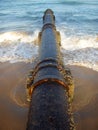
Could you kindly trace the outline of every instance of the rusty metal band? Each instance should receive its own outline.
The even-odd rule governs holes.
[[[43,63],[46,62],[53,62],[58,63],[58,60],[54,58],[50,57],[48,58],[43,59],[45,60],[39,60],[38,64],[37,62],[37,66],[38,66]]]
[[[55,59],[51,57],[47,58],[38,62],[34,69],[37,69],[40,64],[47,62],[53,62],[58,63],[57,59]]]
[[[53,64],[47,63],[49,64],[45,64],[37,67],[34,72],[33,75],[34,77],[36,75],[39,70],[49,67],[53,67],[58,69],[58,65],[54,64]]]
[[[64,84],[66,83],[61,80],[54,78],[46,78],[41,80],[40,80],[35,83],[31,86],[31,91],[33,92],[36,87],[41,87],[39,86],[47,82],[55,82],[59,84],[64,87],[66,91],[69,91],[68,85],[66,84]]]
[[[33,78],[34,78],[38,71],[45,68],[49,67],[53,67],[58,69],[58,70],[63,67],[60,67],[63,65],[58,64],[58,60],[50,57],[48,58],[47,58],[43,60],[38,63],[37,64],[35,68],[34,69],[33,76],[32,74]],[[48,62],[48,63],[47,64],[47,62]]]
[[[45,29],[50,28],[56,30],[56,29],[55,25],[50,23],[46,23],[43,27],[42,29],[42,33]]]

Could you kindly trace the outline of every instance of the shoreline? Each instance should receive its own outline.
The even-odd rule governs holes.
[[[26,79],[27,75],[31,68],[33,68],[33,63],[26,63],[22,62],[14,63],[4,62],[6,63],[0,63],[0,73],[1,71],[0,79],[1,83],[0,81],[0,130],[11,130],[9,129],[18,130],[24,130],[26,129],[26,125],[28,112],[28,105],[26,101],[26,93],[25,89]],[[92,130],[92,129],[96,130],[98,129],[97,120],[98,122],[98,117],[96,116],[98,112],[98,107],[97,103],[98,97],[98,82],[97,78],[98,76],[98,72],[84,67],[76,66],[66,66],[69,67],[71,70],[72,74],[74,78],[75,86],[75,90],[73,104],[73,109],[75,121],[76,126],[77,130]]]

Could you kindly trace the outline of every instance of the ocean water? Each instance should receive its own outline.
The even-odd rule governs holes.
[[[42,0],[18,0],[14,1],[10,0],[0,0],[0,62],[4,62],[8,61],[12,63],[15,62],[32,62],[38,55],[38,49],[39,47],[37,42],[38,34],[41,29],[42,25],[42,18],[45,10],[48,8],[52,9],[56,18],[56,26],[58,31],[60,31],[61,35],[61,51],[64,61],[65,65],[78,65],[87,67],[92,69],[98,71],[98,0],[48,0],[50,1]]]

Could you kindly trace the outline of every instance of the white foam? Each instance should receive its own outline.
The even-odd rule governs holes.
[[[62,44],[62,48],[63,48],[67,50],[75,50],[85,48],[89,48],[87,47],[91,48],[90,47],[94,48],[98,48],[98,37],[96,36],[66,36],[64,32],[62,30],[61,32]]]
[[[39,31],[36,31],[35,33],[31,35],[21,32],[22,33],[18,32],[10,32],[4,33],[0,35],[0,61],[3,62],[8,61],[13,62],[17,62],[21,61],[30,62],[30,60],[36,57],[38,53],[37,39],[37,36]]]
[[[98,71],[98,37],[96,36],[66,36],[62,29],[61,31],[60,29],[61,37],[61,42],[62,40],[61,46],[61,50],[63,57],[65,65],[77,65],[84,66],[88,68],[90,68],[94,70]],[[37,29],[33,35],[22,32],[8,32],[0,34],[0,62],[7,62],[5,61],[14,62],[19,62],[21,61],[26,62],[30,62],[37,57],[38,53],[38,48],[37,41],[39,29],[38,31]]]
[[[65,64],[68,65],[75,65],[84,66],[88,68],[90,68],[94,70],[98,71],[98,37],[96,36],[71,36],[69,37],[65,36],[64,32],[61,31],[62,40],[62,44],[61,49],[64,61]]]

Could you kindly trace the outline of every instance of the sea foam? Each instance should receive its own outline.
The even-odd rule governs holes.
[[[30,35],[26,33],[22,32],[8,32],[0,34],[0,62],[6,62],[4,61],[14,62],[18,62],[22,61],[27,62],[31,62],[29,61],[33,59],[37,56],[38,52],[38,46],[34,44],[38,43],[37,42],[37,38],[36,40],[38,32],[37,30],[34,34]]]
[[[98,71],[98,37],[96,36],[86,36],[88,35],[82,36],[66,36],[66,35],[63,30],[60,30],[61,36],[61,51],[65,65],[75,65],[84,66],[88,68],[90,68],[94,70]],[[29,34],[24,32],[11,32],[1,33],[0,36],[0,62],[4,62],[8,61],[12,63],[15,62],[32,62],[38,55],[38,43],[37,38],[38,40],[38,34],[39,30],[36,30],[33,34]]]
[[[98,71],[98,37],[96,36],[69,36],[69,37],[64,34],[65,33],[61,31],[62,40],[61,51],[63,56],[64,62],[67,65],[75,65],[84,66],[88,68],[90,68],[94,70]]]

